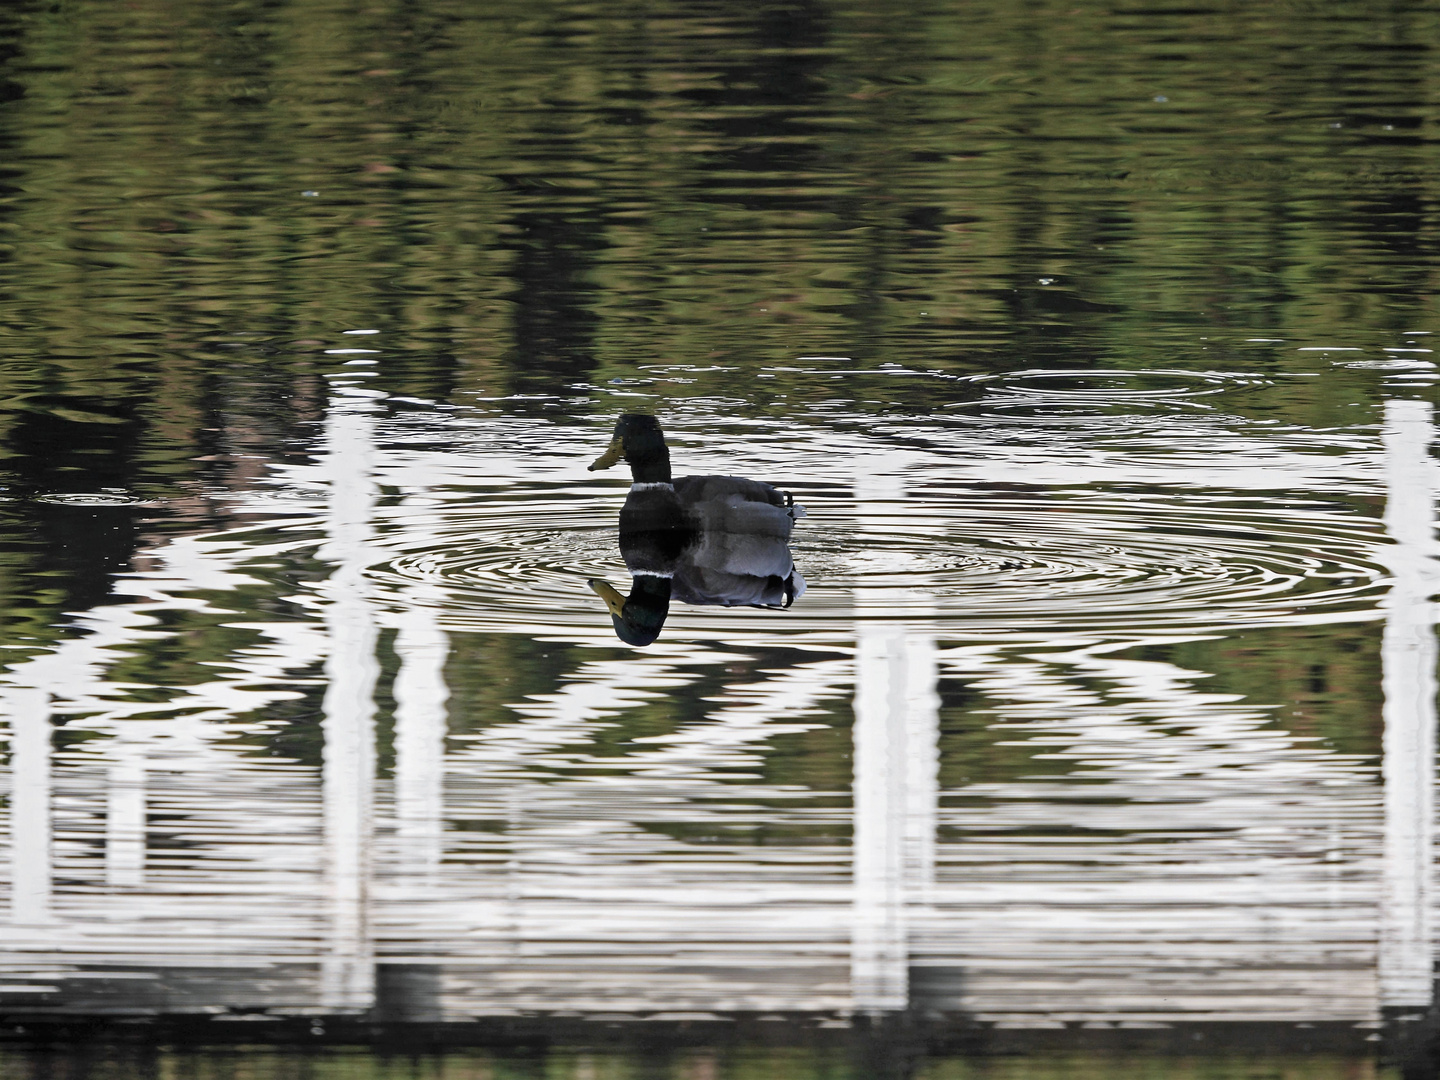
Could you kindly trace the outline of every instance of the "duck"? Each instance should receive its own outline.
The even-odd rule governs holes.
[[[609,447],[588,469],[597,472],[624,460],[631,469],[632,485],[619,517],[620,550],[633,581],[628,597],[601,579],[591,579],[588,586],[605,601],[618,637],[630,645],[652,644],[661,631],[672,599],[694,605],[788,608],[806,589],[804,578],[795,567],[787,545],[796,521],[807,514],[791,495],[766,483],[742,477],[713,475],[673,477],[668,449],[659,420],[648,414],[628,413],[618,418]]]

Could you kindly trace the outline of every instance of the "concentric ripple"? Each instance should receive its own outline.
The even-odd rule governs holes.
[[[923,617],[968,633],[987,629],[1046,634],[1059,630],[1129,633],[1184,627],[1187,631],[1372,617],[1387,583],[1379,552],[1386,541],[1378,521],[1317,501],[1190,493],[1166,497],[1101,489],[1023,492],[929,487],[889,502],[813,499],[791,545],[811,592],[789,612],[673,607],[669,633],[732,634],[835,631],[859,618]],[[585,586],[590,577],[626,580],[614,532],[618,501],[575,491],[536,500],[498,494],[394,520],[384,540],[391,556],[371,570],[398,602],[440,604],[458,627],[542,633],[609,626],[602,607]]]
[[[1335,618],[1346,612],[1373,612],[1387,580],[1377,555],[1384,540],[1378,523],[1324,506],[1179,494],[1165,500],[1084,490],[1034,495],[924,492],[903,504],[859,508],[859,528],[830,530],[798,548],[797,556],[813,576],[848,586],[857,596],[884,603],[887,596],[903,611],[932,609],[942,617],[1014,629],[1046,625],[1134,629],[1177,625],[1228,627]]]
[[[401,551],[387,565],[382,574],[395,583],[407,581],[441,585],[462,595],[507,596],[508,602],[523,604],[527,597],[549,597],[549,603],[571,595],[591,577],[615,576],[618,556],[612,527],[603,516],[587,514],[578,501],[517,502],[508,499],[468,508],[460,515],[427,518],[422,535],[406,530]]]
[[[104,489],[94,492],[78,492],[42,494],[34,497],[36,502],[77,507],[120,507],[129,506],[142,507],[159,505],[156,501],[147,499],[122,490],[114,489]]]

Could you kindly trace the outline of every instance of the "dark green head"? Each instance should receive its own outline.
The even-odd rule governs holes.
[[[634,480],[638,482],[669,482],[671,478],[669,455],[661,427],[655,417],[642,414],[623,414],[617,422],[611,442],[605,453],[589,467],[590,471],[608,468],[622,458],[630,465]]]
[[[639,647],[651,644],[658,636],[667,617],[671,591],[671,580],[667,577],[638,573],[633,580],[630,596],[624,597],[604,580],[592,579],[588,581],[589,587],[605,600],[617,636],[625,643]]]

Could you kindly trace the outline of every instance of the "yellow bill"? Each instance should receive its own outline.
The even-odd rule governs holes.
[[[623,442],[618,436],[612,440],[604,454],[590,465],[588,471],[594,471],[606,469],[622,459],[624,455]]]
[[[626,598],[607,582],[599,579],[589,579],[587,583],[591,589],[604,600],[609,611],[614,617],[622,617]]]

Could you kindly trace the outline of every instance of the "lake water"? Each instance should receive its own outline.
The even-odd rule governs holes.
[[[1393,1077],[1426,1075],[1435,1024],[1435,342],[1440,331],[1437,9],[1420,3],[1015,5],[876,0],[554,2],[65,0],[0,10],[0,901],[0,1072],[28,1078],[772,1078]],[[592,578],[631,587],[617,529],[628,469],[589,472],[623,412],[658,416],[677,472],[766,480],[805,506],[788,546],[808,588],[783,609],[672,604],[658,640],[640,649],[620,641]]]

